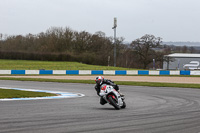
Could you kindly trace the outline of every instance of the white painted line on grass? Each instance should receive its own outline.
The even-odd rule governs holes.
[[[40,90],[30,89],[14,88],[0,87],[0,88],[5,89],[11,89],[15,90],[28,91],[39,92],[43,92],[57,94],[57,96],[40,97],[36,97],[32,98],[33,97],[29,98],[10,98],[0,99],[0,101],[6,101],[21,100],[31,100],[46,99],[56,99],[67,98],[71,98],[82,97],[86,95],[79,93],[64,92],[58,91],[54,91]]]

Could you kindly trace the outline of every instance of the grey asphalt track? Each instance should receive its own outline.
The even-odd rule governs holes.
[[[21,81],[6,81],[0,80],[0,87],[13,87],[31,89],[36,89],[58,91],[63,91],[86,94],[86,96],[81,98],[63,99],[21,101],[0,101],[0,133],[62,133],[81,132],[90,133],[88,132],[101,133],[111,132],[116,133],[118,132],[143,133],[200,133],[200,90],[196,89],[178,88],[147,87],[127,86],[120,86],[122,92],[125,94],[126,98],[127,108],[120,110],[116,110],[108,104],[103,106],[99,104],[99,99],[93,87],[95,85],[87,84],[61,83]]]

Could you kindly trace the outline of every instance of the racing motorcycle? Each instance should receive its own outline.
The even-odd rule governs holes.
[[[103,97],[104,100],[111,105],[116,109],[119,110],[121,108],[125,108],[126,106],[126,104],[124,100],[124,97],[121,97],[119,93],[110,85],[103,84],[101,87],[101,89],[99,94],[102,98]]]

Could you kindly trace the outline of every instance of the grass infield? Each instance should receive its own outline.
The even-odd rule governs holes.
[[[41,97],[52,96],[56,96],[56,94],[47,93],[43,92],[39,92],[23,91],[19,90],[5,89],[1,89],[0,87],[0,99],[9,98],[21,98],[36,97]]]

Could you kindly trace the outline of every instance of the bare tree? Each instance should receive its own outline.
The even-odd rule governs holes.
[[[191,53],[195,53],[196,51],[194,47],[189,47],[190,54]]]
[[[137,39],[131,43],[132,48],[136,53],[138,57],[139,60],[137,60],[143,64],[143,68],[146,69],[148,65],[149,64],[153,61],[152,60],[156,58],[156,53],[155,49],[159,47],[161,43],[162,42],[160,37],[156,37],[153,35],[149,35],[147,34],[141,37],[142,38]]]
[[[182,49],[182,53],[187,53],[188,49],[188,47],[187,46],[183,46]]]

